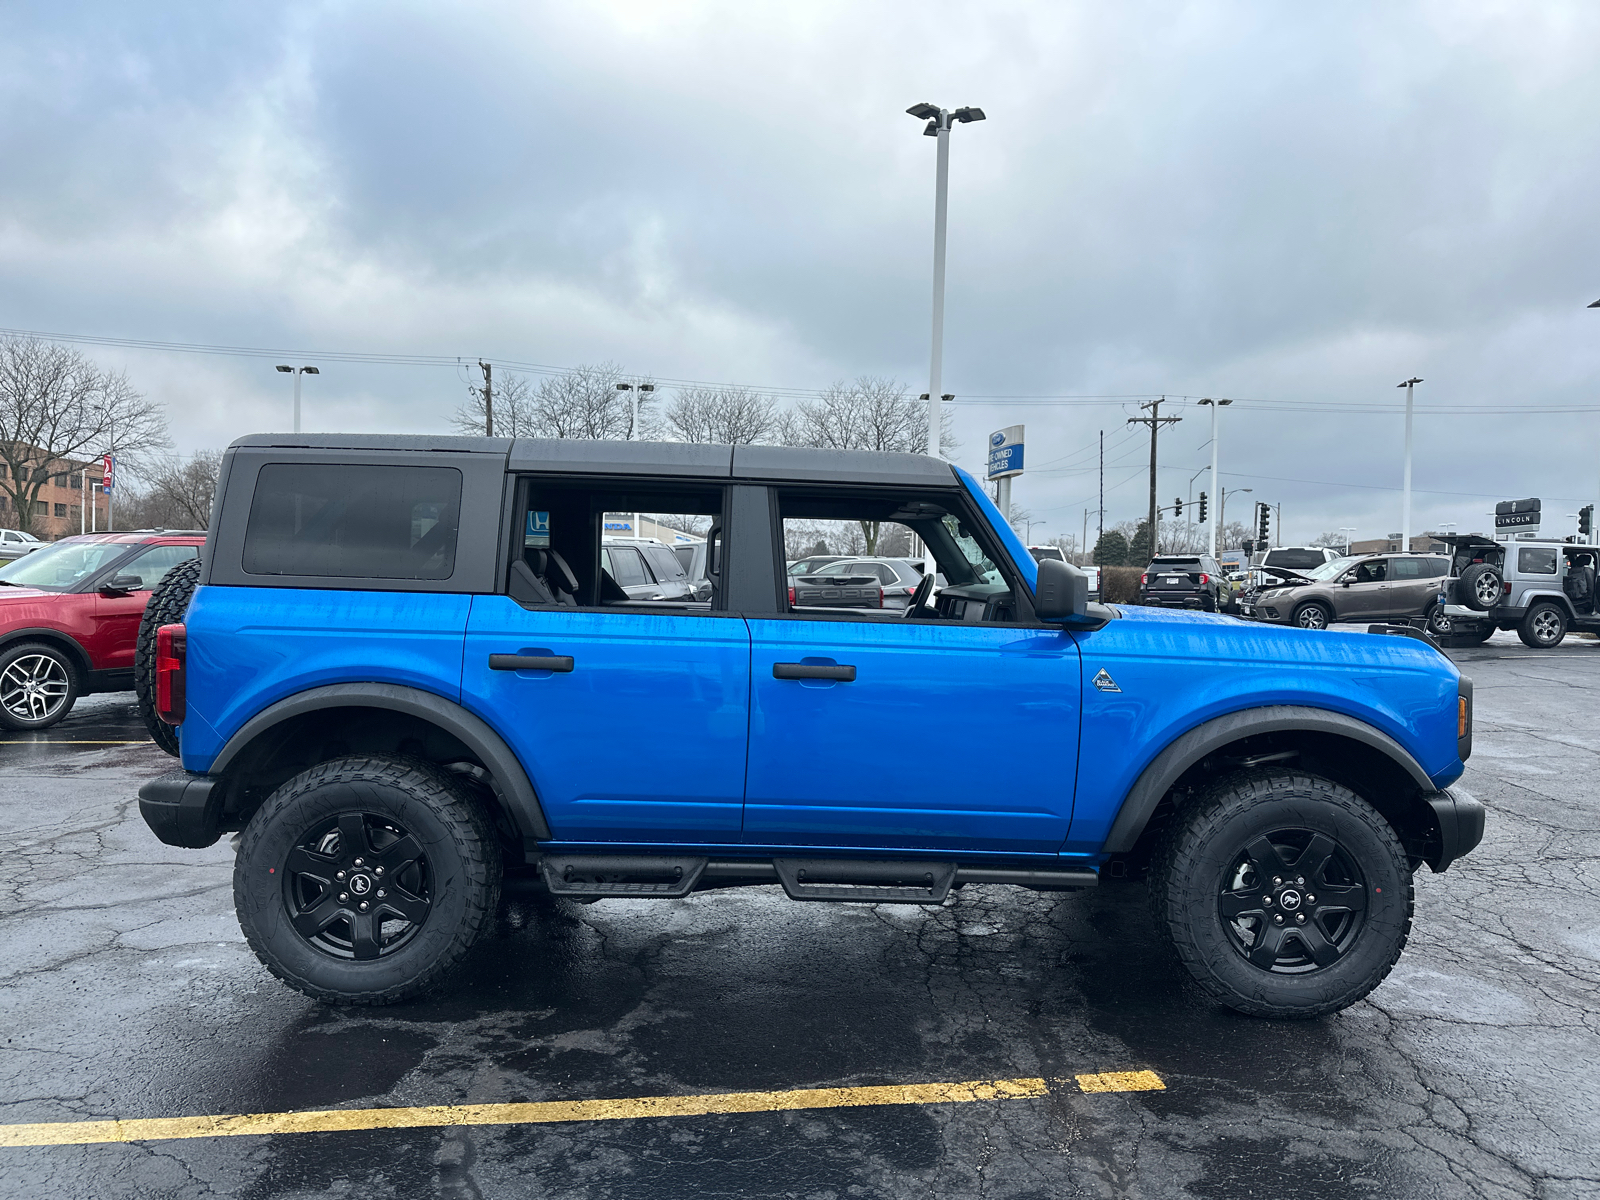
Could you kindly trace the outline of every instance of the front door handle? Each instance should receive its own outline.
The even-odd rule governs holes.
[[[772,670],[774,678],[796,680],[829,680],[843,682],[853,682],[856,678],[856,667],[852,665],[841,665],[806,663],[774,663]]]
[[[565,673],[571,672],[574,668],[574,658],[570,656],[550,656],[515,654],[490,654],[488,660],[489,669],[497,671],[547,671]]]

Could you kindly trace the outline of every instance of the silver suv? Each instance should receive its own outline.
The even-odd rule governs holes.
[[[1515,630],[1525,645],[1539,650],[1559,645],[1569,630],[1600,632],[1600,615],[1595,611],[1596,567],[1600,562],[1600,548],[1594,544],[1551,540],[1492,540],[1476,534],[1443,537],[1452,547],[1451,572],[1440,593],[1448,633],[1460,640],[1482,642],[1498,629]]]

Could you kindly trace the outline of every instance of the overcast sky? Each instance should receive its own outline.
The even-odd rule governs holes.
[[[1599,292],[1600,4],[1168,4],[576,3],[78,4],[55,0],[0,6],[0,327],[61,333],[289,349],[484,357],[561,366],[604,360],[656,377],[813,389],[864,373],[927,389],[934,143],[903,110],[916,101],[984,107],[989,119],[953,133],[945,390],[956,393],[957,461],[977,470],[990,429],[1026,422],[1032,470],[1016,484],[1016,501],[1043,519],[1033,538],[1079,532],[1096,487],[1092,446],[1106,431],[1106,524],[1144,513],[1148,442],[1125,423],[1139,399],[1052,402],[1037,397],[1172,397],[1165,409],[1185,418],[1161,439],[1161,501],[1204,489],[1210,424],[1197,396],[1241,397],[1223,419],[1223,483],[1281,505],[1289,541],[1347,524],[1372,537],[1399,529],[1403,379],[1419,375],[1414,527],[1485,528],[1493,499],[1538,495],[1563,515],[1600,491]],[[167,405],[178,447],[190,451],[289,423],[289,382],[262,359],[88,347]],[[304,392],[308,430],[440,431],[465,393],[465,369],[328,362]]]

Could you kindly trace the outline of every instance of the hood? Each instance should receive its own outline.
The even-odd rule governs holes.
[[[35,588],[19,586],[0,586],[0,603],[23,600],[37,600],[41,598],[55,596],[62,593]]]

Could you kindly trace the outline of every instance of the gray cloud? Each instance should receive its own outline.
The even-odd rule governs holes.
[[[1244,4],[985,6],[650,4],[413,6],[345,4],[137,9],[101,4],[13,7],[0,14],[0,325],[196,342],[453,354],[564,364],[607,358],[656,376],[811,387],[865,372],[925,385],[933,144],[901,110],[914,100],[983,104],[991,119],[954,135],[947,387],[961,396],[1155,394],[1250,396],[1273,404],[1227,412],[1223,467],[1257,499],[1282,500],[1291,537],[1352,523],[1371,535],[1399,527],[1399,378],[1422,375],[1421,406],[1593,405],[1600,348],[1593,208],[1600,13],[1585,5],[1366,4],[1319,11]],[[1565,512],[1600,489],[1600,414],[1434,413],[1418,419],[1417,522],[1474,525],[1493,497],[1543,493]],[[1058,534],[1077,529],[1095,479],[1072,457],[1108,431],[1108,521],[1143,511],[1142,450],[1123,424],[1133,402],[1057,405],[959,404],[963,462],[976,467],[988,429],[1025,420],[1032,462],[1068,461],[1024,476],[1016,495]],[[262,361],[97,349],[168,403],[181,445],[209,445],[286,420],[286,388]],[[308,419],[325,428],[442,429],[459,400],[465,372],[339,363],[307,386]],[[1205,410],[1177,405],[1187,419],[1163,441],[1161,492],[1169,500],[1208,459]],[[1392,413],[1326,410],[1354,404],[1393,404]]]

